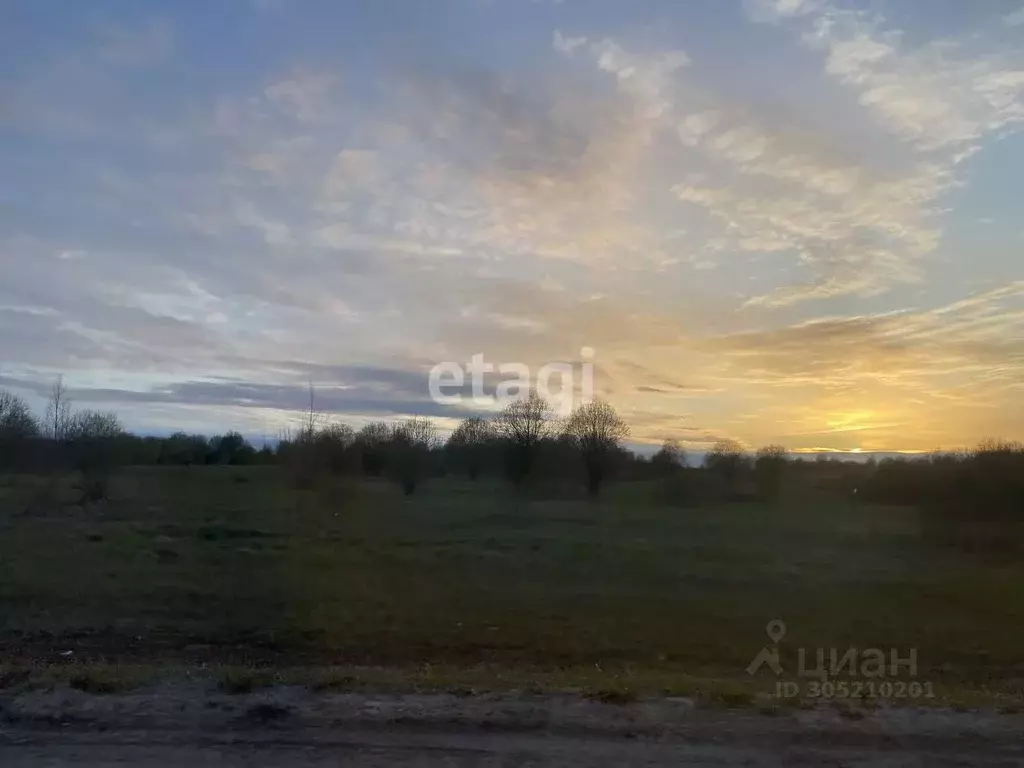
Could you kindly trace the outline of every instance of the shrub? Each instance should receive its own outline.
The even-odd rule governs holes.
[[[921,510],[925,534],[932,540],[974,552],[1016,552],[1021,548],[1020,534],[1024,524],[1024,444],[987,440],[972,451],[948,454],[937,454],[922,458],[882,460],[864,483],[863,495],[871,501],[918,506]]]

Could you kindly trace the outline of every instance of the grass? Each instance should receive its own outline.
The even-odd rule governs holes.
[[[281,685],[303,687],[315,694],[372,693],[376,694],[435,693],[470,695],[482,693],[569,694],[612,705],[625,706],[649,697],[684,697],[698,707],[716,709],[755,709],[762,714],[776,715],[798,708],[832,707],[842,716],[856,719],[879,704],[948,707],[960,712],[991,708],[1008,715],[1024,712],[1024,702],[1018,693],[955,684],[937,686],[935,699],[846,699],[775,698],[763,681],[742,677],[704,677],[671,670],[652,668],[628,672],[570,667],[563,668],[474,666],[368,667],[256,667],[249,665],[154,663],[115,664],[94,661],[72,664],[10,664],[0,667],[0,695],[66,687],[98,695],[144,690],[162,681],[200,683],[211,692],[243,697]]]
[[[224,690],[259,686],[269,667],[313,669],[307,684],[327,690],[389,685],[426,689],[573,689],[600,695],[688,694],[727,706],[744,706],[774,688],[773,676],[749,677],[744,669],[768,641],[764,628],[771,619],[783,619],[788,631],[780,644],[784,669],[796,670],[796,648],[917,649],[918,679],[932,681],[943,700],[990,701],[1016,707],[1024,678],[1024,563],[992,562],[926,544],[914,510],[804,500],[778,505],[743,504],[691,509],[661,506],[652,487],[620,483],[599,503],[578,499],[525,500],[486,482],[435,480],[411,498],[385,482],[366,481],[356,491],[297,490],[274,468],[130,468],[114,478],[103,507],[78,507],[73,477],[48,492],[46,478],[10,477],[0,484],[0,658],[19,664],[53,661],[67,649],[86,662],[214,664],[230,670]]]
[[[267,687],[275,682],[274,676],[267,672],[245,667],[227,667],[222,671],[219,681],[219,687],[221,691],[231,694],[246,694],[251,693],[260,688]]]
[[[625,705],[633,703],[638,700],[638,695],[634,690],[626,689],[602,688],[587,694],[587,698],[608,704]]]
[[[111,676],[103,674],[102,670],[88,668],[78,671],[69,677],[68,684],[72,689],[94,694],[110,694],[128,690],[131,686],[116,675]]]
[[[62,686],[96,695],[113,694],[135,690],[155,682],[160,676],[160,670],[150,665],[106,663],[102,662],[70,663],[20,662],[0,665],[0,692],[18,692],[28,690],[49,690]]]

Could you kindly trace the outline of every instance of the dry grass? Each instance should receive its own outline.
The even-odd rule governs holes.
[[[32,506],[46,479],[6,478],[0,485],[0,645],[7,658],[53,662],[69,648],[83,661],[222,665],[231,669],[224,690],[261,686],[266,665],[314,669],[306,684],[336,691],[368,686],[473,690],[574,690],[693,695],[724,706],[745,705],[773,687],[771,677],[749,678],[743,670],[766,641],[765,623],[779,617],[788,623],[782,661],[794,670],[796,648],[917,648],[921,680],[932,680],[948,700],[970,694],[1011,707],[1021,697],[1019,649],[1024,646],[1024,566],[928,546],[913,510],[841,504],[735,505],[686,510],[655,504],[651,487],[618,485],[600,502],[514,498],[488,483],[432,482],[411,499],[386,482],[369,481],[339,494],[298,490],[274,467],[131,469],[114,478],[102,507],[78,507],[72,476],[50,492],[46,506]],[[82,681],[81,686],[104,688],[104,682]]]

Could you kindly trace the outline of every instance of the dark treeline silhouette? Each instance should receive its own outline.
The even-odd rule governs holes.
[[[972,450],[949,453],[937,453],[911,459],[886,459],[878,463],[864,484],[863,495],[868,500],[885,503],[921,506],[944,514],[964,515],[976,522],[989,522],[1013,519],[1024,520],[1024,443],[993,440],[985,440]]]
[[[808,460],[788,455],[783,446],[771,445],[751,453],[734,440],[721,440],[712,447],[699,467],[691,466],[679,443],[670,439],[649,459],[623,447],[630,428],[609,404],[600,400],[580,405],[566,419],[557,420],[549,405],[534,392],[510,403],[491,418],[473,417],[462,421],[444,442],[432,421],[418,416],[398,422],[376,421],[357,429],[331,421],[315,409],[315,391],[311,385],[309,408],[296,432],[258,450],[236,431],[210,438],[178,432],[165,437],[127,434],[115,413],[75,409],[61,380],[56,381],[44,417],[36,418],[22,399],[0,390],[0,471],[79,471],[85,500],[101,499],[113,469],[127,465],[277,465],[285,468],[299,486],[312,486],[327,478],[379,477],[394,481],[406,495],[415,493],[429,478],[448,475],[475,481],[485,477],[505,479],[515,487],[571,494],[576,488],[598,496],[610,479],[651,482],[662,502],[685,507],[720,501],[772,501],[797,498],[837,498],[892,505],[912,505],[932,512],[931,520],[995,522],[1024,519],[1024,444],[989,440],[970,451],[857,462],[823,458]]]

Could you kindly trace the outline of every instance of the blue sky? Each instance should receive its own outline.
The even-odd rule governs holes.
[[[0,383],[41,405],[50,382],[63,373],[80,407],[114,408],[132,429],[225,429],[277,433],[293,422],[312,380],[323,408],[352,423],[426,413],[446,424],[468,412],[431,403],[426,378],[431,365],[472,356],[539,366],[595,349],[599,392],[625,415],[640,442],[674,437],[698,451],[720,436],[799,449],[918,450],[964,445],[988,436],[1024,438],[1024,222],[1020,170],[1024,162],[1024,10],[1019,2],[764,0],[709,2],[562,0],[67,2],[5,4],[0,64]]]

